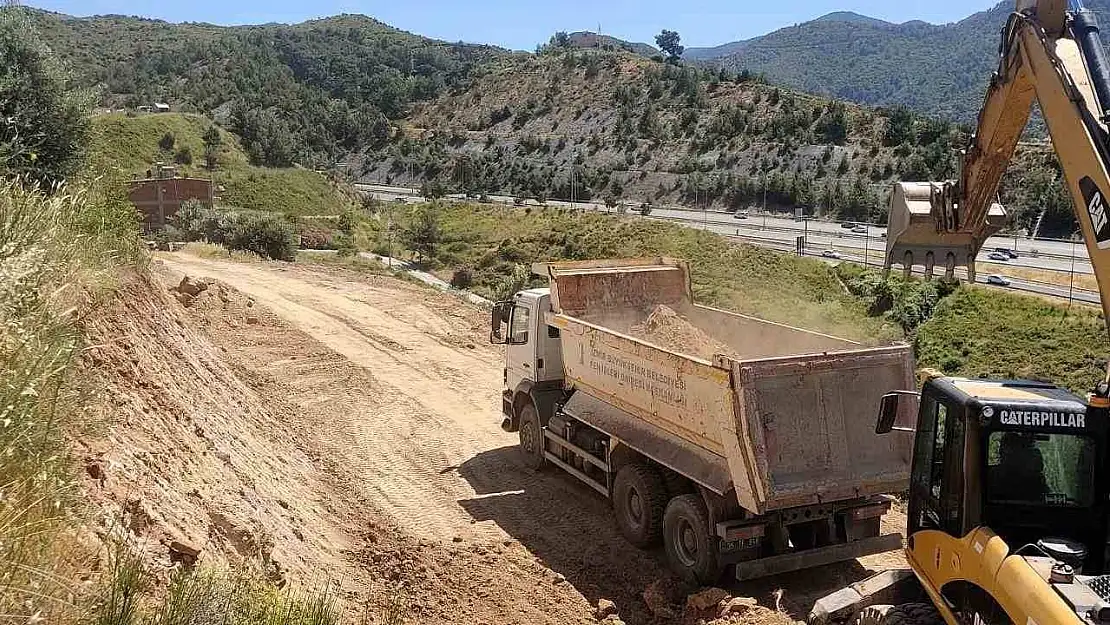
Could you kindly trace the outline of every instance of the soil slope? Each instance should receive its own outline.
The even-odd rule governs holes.
[[[395,279],[277,264],[221,262],[179,254],[157,260],[169,285],[187,274],[210,285],[185,307],[160,286],[137,280],[110,312],[95,322],[100,344],[89,352],[90,363],[103,369],[103,408],[126,416],[101,439],[88,442],[89,495],[105,509],[101,531],[132,536],[147,546],[153,560],[168,565],[173,539],[202,549],[201,561],[260,560],[275,579],[306,583],[326,577],[340,580],[347,604],[362,607],[373,623],[398,606],[407,621],[427,623],[589,623],[599,599],[612,599],[627,623],[691,622],[706,615],[681,611],[686,592],[666,571],[660,556],[630,547],[616,532],[605,501],[567,475],[529,472],[517,460],[514,436],[499,430],[500,352],[485,343],[486,313],[455,298]],[[818,595],[869,574],[864,564],[853,562],[732,589],[773,607],[775,590],[785,589],[784,608],[798,618]],[[659,609],[660,596],[670,595],[673,610]],[[885,567],[891,558],[878,557],[865,564]]]

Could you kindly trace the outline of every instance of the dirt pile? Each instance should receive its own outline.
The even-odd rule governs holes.
[[[632,335],[655,344],[661,347],[707,360],[711,360],[717,353],[737,357],[735,350],[710,336],[666,305],[658,305],[643,322],[633,325],[629,331]]]

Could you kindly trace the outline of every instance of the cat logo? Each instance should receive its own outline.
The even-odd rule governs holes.
[[[1079,413],[1044,412],[1022,411],[1012,411],[1002,410],[999,414],[999,420],[1002,425],[1013,426],[1042,427],[1071,428],[1085,428],[1085,414]]]
[[[1110,248],[1110,218],[1107,213],[1107,198],[1090,177],[1084,177],[1080,180],[1079,185],[1093,228],[1097,244],[1100,249]]]

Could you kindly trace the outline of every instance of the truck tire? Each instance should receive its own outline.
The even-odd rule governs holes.
[[[944,625],[945,621],[933,605],[928,603],[909,603],[894,606],[890,605],[876,605],[865,608],[855,620],[854,625]]]
[[[708,511],[700,495],[694,494],[687,494],[673,498],[667,506],[664,514],[663,527],[664,548],[672,570],[689,582],[704,585],[714,585],[721,576],[723,569],[718,556],[718,539],[710,527]]]
[[[641,548],[648,548],[658,545],[662,537],[663,517],[668,498],[666,486],[658,471],[643,464],[633,463],[620,467],[614,480],[612,504],[617,525],[622,535],[632,544]]]
[[[543,439],[543,434],[535,408],[531,402],[527,402],[521,407],[519,415],[519,447],[524,464],[531,469],[538,471],[543,469],[547,463],[544,454],[545,445]]]

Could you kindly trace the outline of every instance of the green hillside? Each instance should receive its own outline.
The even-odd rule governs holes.
[[[896,25],[851,14],[833,14],[748,40],[688,51],[688,58],[720,64],[733,70],[745,69],[766,75],[770,81],[802,90],[866,104],[882,106],[905,105],[921,113],[961,122],[973,123],[991,74],[996,68],[1000,32],[1015,4],[1006,0],[989,10],[980,12],[952,24],[935,25],[917,21]],[[1110,14],[1110,0],[1086,0],[1085,5],[1098,14],[1103,22],[1103,38],[1107,41],[1106,16]]]
[[[225,131],[220,131],[221,140],[216,169],[208,170],[204,164],[204,133],[214,124],[200,115],[170,113],[132,116],[121,114],[102,115],[94,117],[94,135],[90,158],[96,166],[118,168],[129,176],[144,175],[153,163],[160,161],[171,165],[184,148],[191,154],[192,164],[178,164],[180,174],[214,179],[224,189],[219,194],[223,205],[251,209],[274,211],[294,215],[316,215],[339,214],[351,201],[337,185],[315,171],[299,168],[265,168],[251,165],[237,137]],[[168,133],[174,137],[174,149],[163,150],[159,144]]]
[[[390,137],[389,121],[403,116],[411,103],[427,99],[464,82],[479,63],[508,53],[492,47],[441,42],[410,34],[364,16],[345,15],[293,25],[222,27],[203,24],[172,24],[157,20],[117,16],[77,18],[27,8],[42,38],[72,70],[79,84],[97,89],[104,105],[133,107],[163,100],[179,110],[209,114],[241,137],[243,148],[257,165],[286,166],[296,163],[313,168],[330,166],[355,147],[380,143]]]

